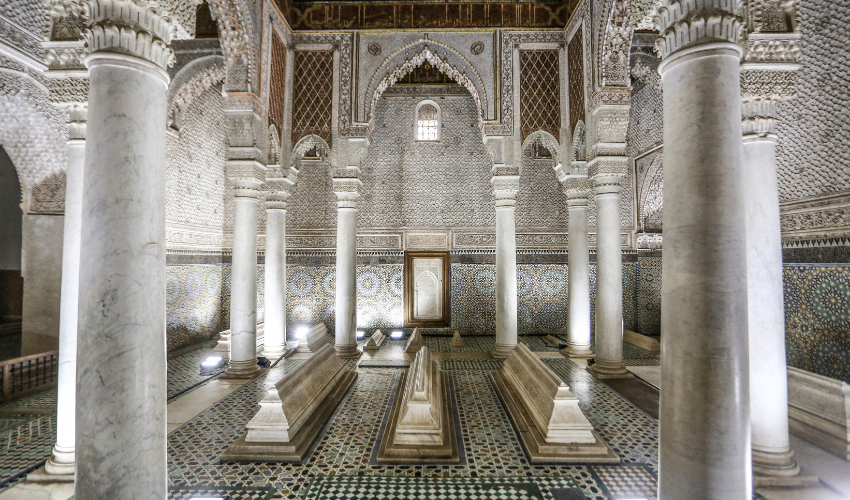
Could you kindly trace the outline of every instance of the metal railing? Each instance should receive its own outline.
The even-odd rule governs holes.
[[[52,387],[57,384],[58,361],[58,350],[11,359],[0,362],[0,401],[6,401],[17,398]]]

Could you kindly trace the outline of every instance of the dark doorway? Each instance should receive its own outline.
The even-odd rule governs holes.
[[[21,187],[16,170],[4,148],[0,146],[0,359],[7,359],[20,356],[21,340],[21,328],[23,301],[23,280],[21,275],[22,263],[22,232]]]

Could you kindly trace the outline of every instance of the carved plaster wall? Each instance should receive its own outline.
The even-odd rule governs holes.
[[[225,245],[223,233],[232,229],[232,197],[224,175],[224,163],[226,155],[227,141],[222,105],[221,82],[208,87],[193,99],[184,113],[180,134],[167,134],[166,201],[167,241],[169,248],[206,248]]]
[[[797,97],[780,106],[779,146],[777,154],[781,201],[788,201],[833,193],[850,191],[850,137],[847,132],[850,128],[850,87],[846,84],[850,77],[850,66],[845,56],[850,39],[847,27],[850,23],[850,7],[847,3],[824,0],[809,0],[800,3],[802,41],[799,61],[802,66],[797,83]],[[844,213],[845,220],[850,220],[850,213]]]

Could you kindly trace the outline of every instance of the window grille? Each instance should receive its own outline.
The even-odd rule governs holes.
[[[418,108],[417,115],[417,140],[422,141],[439,141],[439,126],[438,111],[435,105],[429,104],[423,104]]]

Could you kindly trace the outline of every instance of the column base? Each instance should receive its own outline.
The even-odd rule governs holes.
[[[776,476],[785,477],[798,475],[800,472],[800,467],[793,458],[793,451],[789,449],[779,452],[770,452],[754,449],[752,451],[752,466],[754,475],[765,476]]]
[[[517,344],[507,345],[496,344],[495,348],[491,351],[491,355],[495,358],[500,359],[504,359],[510,356],[511,353]]]
[[[248,379],[252,378],[262,370],[255,359],[254,360],[244,361],[235,361],[231,360],[227,369],[219,378],[222,379]]]
[[[40,467],[26,476],[26,481],[29,483],[49,484],[58,483],[74,483],[75,479],[74,467],[72,463],[72,471],[69,473],[58,474],[47,471],[47,465]]]
[[[626,369],[622,360],[614,362],[603,361],[596,359],[595,363],[586,369],[595,377],[601,379],[631,378],[634,375]]]
[[[560,353],[569,358],[589,358],[594,357],[595,353],[594,352],[589,345],[585,346],[577,345],[568,345],[568,347],[560,350]]]
[[[363,353],[357,349],[356,345],[349,345],[351,344],[341,345],[337,344],[335,347],[336,353],[339,358],[350,359],[359,358]]]
[[[264,346],[263,352],[262,350],[260,354],[270,360],[274,360],[281,357],[285,353],[286,349],[286,344],[282,345],[274,345]]]

